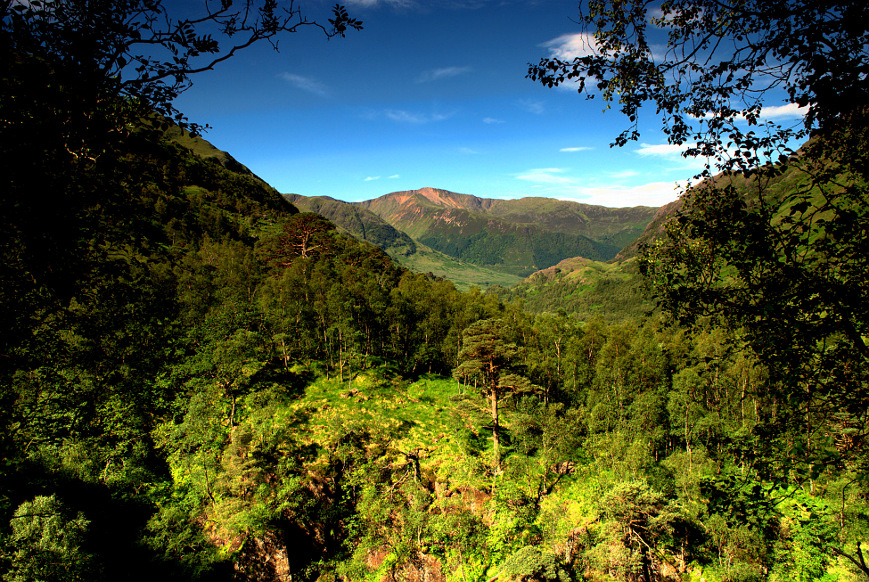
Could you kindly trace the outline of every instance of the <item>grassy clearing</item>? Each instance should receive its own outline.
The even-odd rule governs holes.
[[[394,258],[403,266],[416,272],[425,273],[432,273],[437,276],[444,277],[454,283],[457,289],[465,292],[474,286],[484,289],[490,286],[499,285],[505,287],[510,287],[522,281],[521,277],[511,274],[461,262],[436,251],[417,242],[417,252],[407,257],[399,256]]]

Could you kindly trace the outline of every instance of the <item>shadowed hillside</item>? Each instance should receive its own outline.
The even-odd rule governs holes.
[[[307,197],[296,194],[285,194],[285,198],[303,211],[314,212],[328,219],[357,239],[363,240],[381,248],[392,256],[408,256],[416,252],[416,244],[408,235],[394,228],[374,213],[362,208],[328,197]]]

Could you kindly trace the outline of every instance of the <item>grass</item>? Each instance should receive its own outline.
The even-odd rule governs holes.
[[[416,272],[425,273],[430,272],[437,276],[444,277],[453,282],[459,291],[466,291],[475,286],[484,289],[490,286],[499,285],[505,287],[510,287],[522,281],[521,277],[511,274],[465,263],[429,248],[417,241],[417,252],[408,257],[399,256],[394,258],[403,266]]]
[[[174,125],[166,131],[166,136],[173,141],[184,147],[189,149],[197,155],[203,158],[215,158],[223,164],[229,159],[229,154],[217,148],[201,137],[193,136],[188,132],[180,129]]]

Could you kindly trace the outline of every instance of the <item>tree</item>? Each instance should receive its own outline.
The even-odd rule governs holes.
[[[49,497],[38,496],[21,504],[15,512],[10,523],[11,529],[7,550],[11,565],[3,580],[11,582],[22,582],[30,580],[61,581],[84,580],[92,579],[97,569],[92,556],[82,549],[89,523],[82,513],[74,515],[53,495]]]
[[[869,5],[855,0],[773,2],[769,0],[667,0],[656,13],[652,1],[590,0],[580,17],[589,45],[589,53],[570,61],[550,57],[529,68],[529,77],[549,87],[576,80],[579,91],[618,105],[629,121],[629,127],[614,139],[617,146],[638,138],[638,112],[647,102],[656,107],[670,144],[683,147],[687,156],[708,156],[704,182],[683,194],[681,210],[666,228],[666,235],[643,252],[642,267],[664,307],[688,324],[710,317],[734,329],[737,341],[749,347],[770,372],[763,399],[772,400],[779,413],[756,425],[755,432],[764,443],[778,446],[763,453],[775,460],[767,476],[812,479],[826,468],[845,465],[863,475],[869,462],[869,345],[869,262],[869,203],[867,194],[869,102]],[[802,108],[803,120],[790,126],[764,116],[774,99]],[[811,137],[796,153],[791,145]],[[667,42],[664,52],[655,44],[659,37]],[[713,168],[725,171],[712,179]]]
[[[85,480],[101,491],[115,487],[140,494],[143,482],[167,481],[161,461],[148,436],[178,398],[178,410],[185,410],[185,385],[172,377],[173,364],[195,349],[214,357],[214,381],[230,400],[246,390],[257,365],[258,338],[248,338],[243,325],[231,327],[218,349],[202,350],[193,329],[214,306],[226,311],[226,318],[245,316],[260,274],[253,269],[247,220],[281,220],[292,208],[276,193],[248,176],[227,177],[229,170],[163,140],[166,117],[185,122],[172,101],[199,71],[207,70],[256,42],[276,44],[279,36],[316,23],[304,19],[294,3],[284,8],[272,0],[202,1],[200,16],[177,17],[174,11],[192,7],[160,0],[0,0],[0,325],[0,451],[6,520],[20,500],[74,485]],[[18,516],[11,523],[43,528],[22,533],[28,536],[55,536],[71,555],[75,547],[65,543],[78,519],[39,522]],[[338,7],[323,31],[330,37],[361,25]],[[100,561],[110,579],[118,552],[95,543],[85,547],[101,553]],[[22,537],[22,570],[46,560],[26,551],[33,543]],[[46,563],[71,570],[80,564],[51,557]],[[86,503],[78,503],[89,518],[106,512]],[[104,529],[94,526],[93,542]],[[134,542],[120,533],[121,545]]]
[[[684,563],[693,552],[691,546],[696,544],[703,536],[687,511],[678,501],[672,500],[649,486],[645,481],[625,481],[617,484],[598,499],[602,520],[598,528],[599,540],[587,553],[591,563],[614,578],[634,582],[647,582],[664,578],[660,571],[667,560]]]
[[[749,171],[777,153],[790,154],[789,141],[808,137],[812,131],[847,121],[854,125],[866,119],[866,104],[869,91],[869,33],[866,29],[869,7],[858,0],[836,0],[820,3],[813,0],[667,0],[660,4],[649,0],[589,0],[578,18],[587,44],[585,54],[569,60],[554,56],[529,67],[528,77],[549,87],[575,81],[579,92],[593,98],[598,95],[609,104],[615,102],[631,124],[613,142],[620,146],[639,138],[639,109],[650,102],[657,108],[670,144],[687,146],[686,155],[711,157],[721,169]],[[791,127],[764,118],[764,100],[779,97],[806,109],[803,124]]]
[[[343,36],[348,29],[361,29],[361,22],[349,16],[344,8],[336,5],[327,26],[305,18],[294,1],[285,6],[274,0],[204,1],[198,14],[176,17],[163,0],[68,0],[24,2],[1,0],[0,7],[0,187],[4,194],[0,201],[0,258],[4,270],[0,296],[11,312],[22,312],[29,307],[12,303],[27,290],[46,283],[56,290],[77,277],[71,272],[88,252],[77,247],[82,235],[100,231],[106,224],[87,223],[88,216],[100,219],[113,200],[121,208],[128,199],[119,193],[130,190],[129,168],[118,168],[119,157],[142,146],[129,139],[144,127],[166,127],[166,117],[197,131],[173,105],[173,100],[191,84],[193,75],[213,68],[249,46],[266,41],[276,47],[280,36],[307,27],[319,27],[327,37]]]
[[[495,319],[478,320],[468,327],[463,334],[462,348],[459,354],[460,363],[453,372],[454,377],[468,383],[472,381],[477,385],[486,398],[492,423],[492,430],[494,465],[497,469],[500,465],[500,446],[499,433],[500,429],[499,405],[504,399],[518,393],[531,391],[533,387],[528,379],[514,372],[519,351],[515,343],[507,341],[508,329],[503,320]]]
[[[335,230],[335,226],[327,219],[315,213],[303,212],[295,215],[284,223],[282,233],[264,245],[262,252],[264,258],[277,267],[288,267],[298,258],[313,259],[323,255],[328,256],[332,251],[331,232]]]
[[[709,157],[702,183],[686,191],[663,236],[641,252],[641,268],[665,309],[685,323],[701,327],[709,322],[729,327],[732,346],[748,348],[766,372],[766,380],[750,387],[757,392],[747,396],[768,410],[743,432],[728,435],[736,461],[753,469],[760,480],[794,481],[814,492],[816,479],[825,475],[829,484],[837,475],[863,497],[869,486],[869,262],[869,174],[869,29],[869,6],[856,0],[836,0],[820,3],[809,0],[665,0],[657,14],[651,1],[590,0],[581,18],[590,52],[572,61],[547,58],[529,69],[529,77],[550,86],[576,80],[579,91],[615,103],[628,118],[630,126],[613,140],[616,146],[638,138],[638,111],[649,102],[656,107],[669,142],[684,148],[685,154]],[[790,126],[765,117],[766,107],[777,99],[801,108],[804,118]],[[865,569],[856,535],[840,526],[839,545],[829,550]],[[666,36],[666,50],[654,45],[657,35]],[[808,138],[796,153],[791,146]]]
[[[348,29],[361,29],[362,22],[351,17],[342,6],[336,5],[327,26],[306,18],[294,0],[283,6],[276,0],[204,1],[197,14],[181,17],[173,15],[162,0],[64,0],[48,2],[23,2],[4,0],[0,6],[6,73],[12,72],[22,75],[16,79],[3,76],[6,82],[41,85],[46,95],[59,89],[67,94],[61,106],[73,114],[61,121],[67,148],[73,154],[87,155],[88,134],[102,141],[101,132],[109,128],[96,125],[97,121],[114,122],[112,131],[128,131],[124,124],[138,122],[156,113],[180,122],[186,120],[171,102],[191,85],[191,76],[210,69],[256,43],[267,42],[276,48],[280,35],[295,32],[304,27],[319,27],[327,37],[343,36]],[[6,112],[17,112],[16,108],[43,105],[19,102],[10,105]],[[26,118],[4,118],[12,126],[27,122]],[[63,89],[55,88],[50,81],[63,81]],[[39,66],[28,73],[25,67]],[[92,117],[98,111],[103,119]]]

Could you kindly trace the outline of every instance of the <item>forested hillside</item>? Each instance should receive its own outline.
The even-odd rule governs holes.
[[[252,176],[239,174],[144,132],[129,138],[129,153],[113,161],[126,203],[92,219],[118,228],[83,231],[78,247],[95,249],[69,270],[65,298],[49,288],[4,296],[17,300],[17,319],[4,339],[5,563],[11,579],[313,579],[332,576],[353,580],[409,577],[526,579],[756,577],[764,574],[815,580],[827,571],[848,581],[849,562],[833,550],[851,555],[864,534],[866,506],[851,471],[810,469],[811,490],[782,478],[780,462],[758,431],[788,403],[764,389],[770,373],[749,350],[733,350],[730,332],[708,326],[689,333],[655,318],[610,324],[563,314],[534,316],[478,292],[458,293],[451,283],[404,271],[378,249],[339,235],[325,218],[296,211]]]
[[[365,209],[337,200],[326,197],[305,197],[300,195],[286,194],[285,198],[295,205],[306,211],[319,214],[340,227],[353,237],[370,243],[382,249],[392,256],[405,257],[413,254],[417,251],[415,242],[406,234],[394,228],[375,214]]]
[[[510,288],[493,288],[489,290],[506,302],[521,301],[525,309],[534,313],[568,313],[582,321],[598,318],[611,323],[645,317],[659,312],[649,290],[649,286],[640,273],[640,265],[636,259],[610,261],[606,263],[579,257],[565,260],[552,267],[537,272]]]
[[[378,247],[347,236],[320,214],[302,212],[236,161],[169,123],[166,86],[153,83],[147,57],[140,91],[122,90],[119,70],[81,54],[65,59],[92,13],[63,2],[6,5],[3,20],[0,205],[0,573],[4,581],[202,580],[356,582],[704,581],[869,580],[869,419],[867,274],[866,117],[863,109],[836,117],[800,152],[746,174],[736,169],[684,195],[681,208],[634,260],[661,308],[652,314],[618,297],[640,297],[639,276],[631,268],[574,261],[538,275],[558,295],[571,277],[586,279],[590,302],[569,303],[534,314],[506,294],[458,291],[449,280],[403,269]],[[160,3],[105,7],[98,33],[114,39],[85,48],[117,56],[136,14],[163,16]],[[217,48],[194,32],[157,38],[186,57],[164,63],[176,80],[192,72],[185,59]],[[336,6],[332,32],[359,24]],[[262,36],[274,30],[274,4],[264,4]],[[702,16],[717,22],[715,5],[707,4]]]

